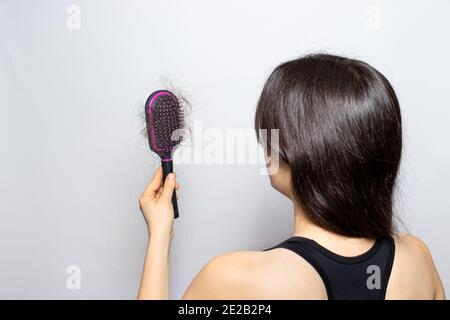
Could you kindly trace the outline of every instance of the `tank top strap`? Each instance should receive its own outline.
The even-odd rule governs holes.
[[[395,247],[394,240],[390,236],[377,239],[373,246],[366,252],[357,256],[349,257],[338,255],[322,246],[313,240],[302,237],[292,237],[271,248],[265,250],[265,251],[277,248],[285,248],[297,254],[304,259],[317,271],[325,285],[327,291],[328,299],[350,300],[378,300],[385,299],[386,291],[393,263],[395,252]]]

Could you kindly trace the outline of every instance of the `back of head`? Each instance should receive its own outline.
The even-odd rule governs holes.
[[[400,107],[393,88],[385,77],[375,69],[362,61],[324,54],[314,54],[284,63],[277,67],[267,80],[258,103],[255,120],[255,129],[279,129],[279,157],[290,167],[293,195],[311,220],[318,225],[328,230],[345,236],[374,238],[391,234],[393,230],[393,194],[401,156],[402,144],[402,133]]]

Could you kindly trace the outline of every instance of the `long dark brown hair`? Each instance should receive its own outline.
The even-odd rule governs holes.
[[[283,63],[274,70],[265,84],[257,106],[255,124],[259,140],[259,129],[279,129],[279,157],[290,167],[294,196],[312,222],[328,230],[345,236],[374,238],[393,234],[393,194],[401,157],[402,145],[402,131],[400,107],[395,93],[390,83],[379,71],[362,61],[326,54],[314,54]]]

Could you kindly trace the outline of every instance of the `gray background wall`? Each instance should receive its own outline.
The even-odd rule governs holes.
[[[372,64],[390,79],[397,91],[403,110],[406,142],[399,195],[398,208],[406,229],[424,240],[430,248],[447,290],[450,291],[450,254],[448,249],[450,156],[449,98],[450,46],[448,38],[450,1],[221,1],[46,1],[0,0],[0,11],[0,298],[78,299],[83,298],[135,298],[146,245],[146,228],[137,206],[137,200],[157,164],[140,132],[142,124],[139,114],[146,96],[167,79],[190,95],[192,104],[191,121],[202,121],[203,127],[220,130],[252,127],[255,104],[264,81],[273,67],[284,60],[318,50],[360,58]],[[179,164],[177,170],[182,189],[180,201],[181,218],[177,221],[172,254],[172,294],[177,299],[201,266],[215,255],[231,250],[264,248],[289,236],[292,220],[290,204],[273,190],[257,165]],[[70,264],[81,268],[81,290],[70,290],[66,284]],[[80,10],[80,28],[73,29],[72,4]],[[199,148],[204,143],[194,139],[192,148]]]

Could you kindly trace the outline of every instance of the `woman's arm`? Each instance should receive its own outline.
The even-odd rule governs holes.
[[[171,201],[172,194],[177,187],[175,174],[169,174],[162,187],[163,172],[160,166],[156,172],[152,180],[142,195],[139,202],[141,210],[143,214],[148,227],[149,237],[143,272],[139,291],[138,295],[138,299],[169,299],[169,258],[171,242],[173,235],[173,209]]]
[[[148,243],[143,272],[139,291],[138,295],[138,299],[142,300],[153,299],[159,300],[164,299],[169,299],[169,262],[170,242],[163,240],[156,240],[150,239]]]
[[[149,237],[147,249],[138,297],[138,299],[169,299],[169,259],[171,243],[173,236],[173,210],[171,199],[173,191],[179,188],[174,174],[169,174],[162,187],[163,172],[159,167],[140,199],[140,207],[148,227]],[[257,290],[250,290],[254,287],[251,282],[252,277],[248,275],[254,275],[255,271],[251,268],[255,255],[250,253],[234,253],[217,257],[208,263],[198,274],[184,294],[183,299],[226,299],[256,296]]]

